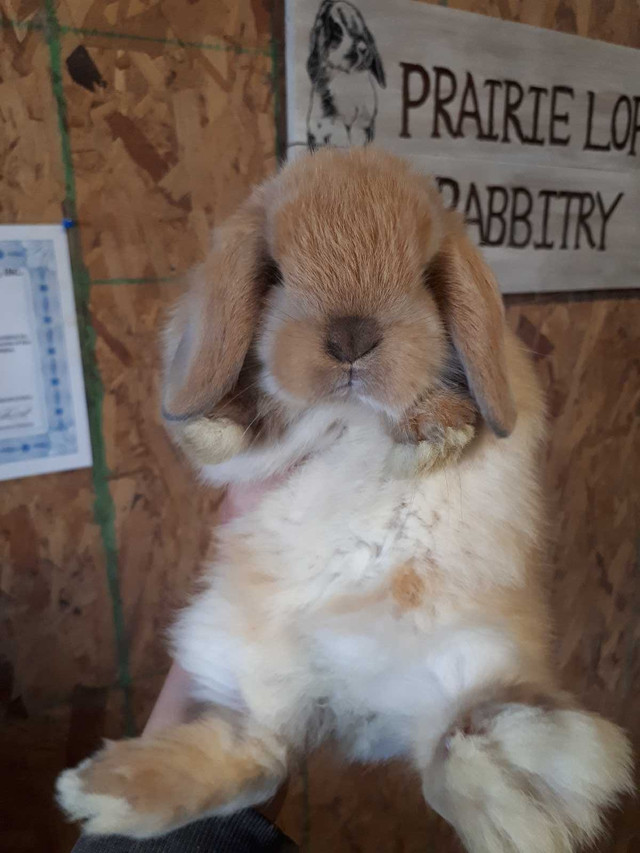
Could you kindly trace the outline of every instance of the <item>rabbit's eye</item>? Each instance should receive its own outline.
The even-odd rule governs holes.
[[[425,288],[430,289],[432,285],[433,277],[433,271],[430,264],[424,267],[422,275],[422,281]]]
[[[268,256],[264,261],[262,270],[263,292],[265,293],[272,289],[272,288],[282,286],[284,282],[280,268],[274,259]]]

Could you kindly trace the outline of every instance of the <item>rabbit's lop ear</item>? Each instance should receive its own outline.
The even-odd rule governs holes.
[[[165,342],[165,370],[163,396],[163,415],[168,420],[179,421],[210,413],[216,404],[235,384],[252,341],[260,312],[266,254],[264,231],[265,214],[262,193],[258,188],[234,215],[214,232],[212,249],[204,262],[192,275],[189,289],[178,305],[168,327]]]
[[[324,61],[326,34],[330,11],[332,4],[332,0],[324,0],[318,11],[310,34],[309,49],[309,55],[307,61],[307,71],[312,84],[315,85],[319,82],[321,72]]]
[[[381,88],[386,88],[386,79],[383,64],[374,39],[371,33],[362,19],[362,35],[367,45],[369,56],[369,60],[368,65],[369,69],[377,81]]]
[[[503,304],[496,279],[480,253],[472,243],[460,223],[453,221],[453,228],[444,238],[440,249],[428,271],[427,280],[432,288],[454,345],[462,363],[471,391],[484,418],[496,435],[506,437],[512,432],[516,419],[516,410],[508,379],[505,346],[506,327]]]

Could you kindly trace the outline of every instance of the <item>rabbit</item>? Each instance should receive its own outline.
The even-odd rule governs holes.
[[[603,827],[603,812],[632,786],[630,745],[620,728],[579,706],[559,685],[550,654],[551,627],[543,590],[543,507],[538,475],[545,430],[544,401],[531,362],[507,326],[496,280],[456,214],[445,210],[432,181],[401,159],[371,147],[346,150],[323,149],[296,159],[258,189],[215,234],[212,249],[173,316],[167,335],[163,414],[209,483],[225,484],[286,472],[257,507],[219,529],[202,590],[180,614],[172,630],[173,655],[192,678],[193,719],[152,736],[112,743],[58,779],[59,804],[90,833],[117,833],[138,838],[160,834],[199,817],[225,814],[269,799],[284,780],[293,757],[331,736],[350,760],[368,763],[401,756],[417,771],[425,800],[454,826],[470,853],[565,853],[596,837]]]
[[[324,0],[319,8],[311,31],[307,70],[312,86],[307,118],[307,143],[310,149],[326,145],[367,144],[374,139],[378,102],[376,84],[382,88],[387,87],[383,64],[374,39],[357,7],[344,0]]]

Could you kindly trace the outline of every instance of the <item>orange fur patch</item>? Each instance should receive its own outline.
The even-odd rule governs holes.
[[[287,318],[280,326],[274,340],[270,366],[272,373],[282,387],[298,399],[312,402],[330,394],[336,384],[340,383],[347,370],[346,366],[333,361],[325,351],[322,325],[309,320],[300,320]]]
[[[423,602],[425,595],[426,586],[424,578],[417,572],[412,562],[407,562],[394,571],[391,580],[391,593],[394,600],[402,612],[418,608]]]
[[[191,723],[174,726],[153,737],[123,741],[107,745],[80,774],[85,790],[90,793],[103,794],[125,799],[133,810],[157,823],[159,832],[231,802],[242,793],[267,784],[270,778],[279,778],[285,769],[255,737],[244,735],[222,719],[208,716]]]
[[[250,197],[225,224],[216,230],[212,249],[201,266],[191,274],[189,291],[179,305],[170,326],[169,339],[174,341],[169,348],[173,353],[166,372],[164,394],[164,406],[175,418],[209,413],[235,383],[239,376],[255,331],[261,303],[261,283],[257,273],[264,247],[263,231],[265,214],[261,189],[256,189]]]
[[[456,219],[451,215],[449,232],[443,242],[442,248],[429,273],[429,281],[451,334],[453,342],[461,358],[473,394],[486,420],[494,431],[501,436],[510,435],[516,420],[516,409],[507,377],[505,335],[504,307],[496,279],[480,253]]]
[[[433,297],[424,285],[424,268],[438,247],[442,236],[440,198],[427,178],[413,173],[406,162],[378,151],[353,149],[347,153],[325,150],[289,165],[267,191],[272,251],[284,281],[275,321],[265,323],[273,334],[269,367],[280,386],[302,401],[310,402],[332,393],[349,371],[327,354],[327,329],[336,318],[354,316],[376,324],[381,337],[375,349],[358,363],[357,370],[364,392],[386,406],[400,412],[410,404],[441,372],[445,355],[444,329]]]
[[[427,439],[432,440],[438,438],[448,429],[460,429],[466,425],[474,426],[477,420],[478,412],[472,400],[453,390],[443,388],[434,390],[424,395],[409,411],[403,419],[395,426],[394,435],[400,441],[415,443]]]

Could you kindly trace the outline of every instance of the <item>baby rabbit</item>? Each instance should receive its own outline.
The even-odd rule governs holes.
[[[261,187],[215,235],[213,248],[176,312],[168,334],[163,408],[168,422],[211,482],[224,483],[288,472],[255,510],[219,529],[204,587],[179,617],[173,631],[174,656],[193,678],[194,719],[151,737],[112,743],[57,782],[61,806],[90,833],[119,833],[135,837],[155,835],[204,815],[226,813],[268,799],[283,781],[292,755],[331,735],[354,761],[374,761],[401,755],[419,772],[426,801],[453,824],[471,853],[564,853],[597,836],[604,811],[631,785],[630,748],[618,727],[582,709],[560,689],[549,656],[550,627],[541,587],[542,519],[538,456],[544,435],[543,400],[531,364],[506,326],[496,280],[454,214],[445,211],[431,181],[390,155],[371,149],[325,150],[298,159]]]

